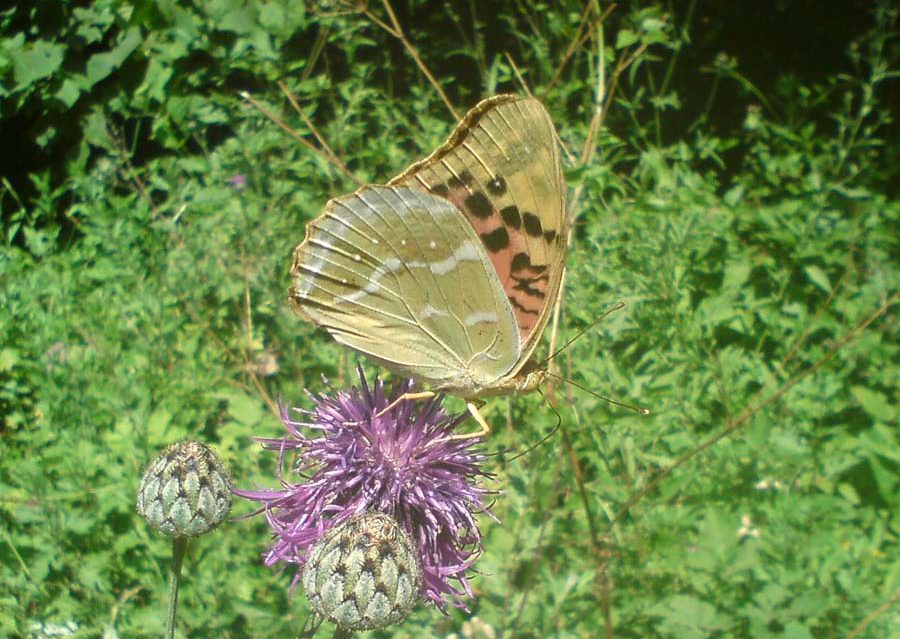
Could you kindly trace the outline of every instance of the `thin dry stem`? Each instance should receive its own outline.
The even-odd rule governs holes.
[[[605,91],[605,72],[603,62],[603,56],[604,40],[601,20],[595,26],[598,44],[600,48],[598,55],[598,82],[595,94],[595,112],[603,107]],[[551,353],[555,352],[555,345],[557,341],[563,304],[563,296],[565,280],[565,271],[561,282],[559,297],[554,307],[551,323]],[[584,187],[579,185],[573,193],[573,198],[567,213],[570,219],[567,235],[567,245],[571,247],[574,234],[574,221],[577,216],[573,212],[577,210],[577,204]],[[593,147],[593,135],[589,134],[582,152],[582,158],[592,158],[592,151],[587,150]]]
[[[314,153],[332,165],[344,175],[358,185],[362,185],[362,182],[341,162],[336,157],[333,157],[307,140],[298,132],[286,124],[282,119],[260,103],[247,92],[241,92],[240,96],[249,102],[257,109],[297,141]]]
[[[580,21],[578,30],[570,42],[569,46],[562,58],[551,80],[548,84],[548,88],[552,88],[559,81],[564,70],[569,61],[577,50],[583,46],[592,37],[592,32],[589,28],[582,33],[582,31],[588,23],[588,19],[592,9],[596,8],[596,0],[588,0],[585,5]],[[606,19],[617,7],[617,3],[611,3],[603,12],[597,21],[594,25],[594,31],[604,23]]]
[[[861,634],[871,623],[891,609],[896,604],[900,601],[900,589],[897,589],[891,597],[880,605],[862,620],[851,632],[846,635],[846,639],[853,639]]]
[[[303,110],[293,94],[287,88],[283,82],[279,82],[278,85],[293,107],[310,130],[332,163],[339,168],[344,175],[348,177],[358,185],[356,186],[362,186],[363,182],[355,176],[342,160],[337,156],[314,124],[308,117]]]
[[[531,90],[514,60],[509,52],[505,52],[504,55],[508,63],[512,68],[518,82],[525,92],[530,97],[534,97]]]
[[[395,38],[399,39],[420,70],[434,87],[455,119],[459,120],[460,116],[439,84],[405,34],[389,0],[382,0],[382,4],[390,20],[390,26],[376,17],[366,6],[360,10],[373,22]]]
[[[602,109],[595,112],[589,131],[588,142],[585,146],[585,153],[582,158],[584,164],[588,164],[593,157],[594,150],[593,139],[602,127],[612,102],[617,86],[621,74],[645,52],[648,46],[647,44],[642,44],[629,56],[620,58],[610,78],[609,85],[605,101]]]
[[[154,218],[158,218],[159,214],[158,210],[144,183],[140,178],[131,161],[129,152],[124,142],[121,138],[121,134],[118,129],[110,124],[111,136],[119,150],[126,167],[127,178],[131,181],[141,197],[150,207]]]
[[[556,353],[556,345],[558,341],[565,287],[567,271],[564,264],[564,269],[561,278],[559,289],[553,310],[551,325],[549,349],[549,353],[553,354]],[[548,395],[553,395],[555,390],[554,377],[551,375],[547,383]],[[551,373],[555,373],[556,366],[554,362],[555,358],[552,358],[548,361],[547,368]]]

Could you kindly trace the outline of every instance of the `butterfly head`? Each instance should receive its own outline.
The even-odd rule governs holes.
[[[540,388],[543,384],[549,373],[546,369],[538,368],[534,360],[530,360],[517,375],[510,381],[513,385],[515,394],[526,393],[532,392]]]
[[[481,397],[503,395],[513,395],[529,393],[536,391],[542,386],[549,373],[546,369],[539,368],[537,363],[533,360],[529,360],[514,376],[510,377],[504,381],[489,388],[484,389],[477,395]]]

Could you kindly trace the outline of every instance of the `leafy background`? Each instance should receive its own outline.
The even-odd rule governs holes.
[[[357,359],[290,314],[284,302],[290,251],[326,200],[354,187],[314,134],[362,181],[384,181],[442,141],[458,114],[488,94],[529,89],[549,107],[570,157],[568,174],[575,226],[557,344],[578,333],[621,298],[628,305],[591,328],[554,362],[564,376],[603,395],[653,410],[646,418],[566,385],[549,389],[552,405],[538,397],[493,401],[487,412],[496,429],[488,444],[501,524],[483,521],[486,544],[470,612],[420,608],[402,626],[372,634],[382,637],[900,637],[900,554],[898,550],[897,333],[898,263],[897,9],[888,2],[675,3],[371,2],[101,1],[19,3],[0,10],[0,90],[3,235],[0,371],[0,636],[152,637],[162,633],[169,546],[134,515],[133,502],[142,467],[168,443],[189,436],[215,445],[240,486],[275,485],[273,462],[251,438],[279,434],[273,401],[309,405],[302,389],[323,390],[321,375],[348,385]],[[263,520],[233,522],[191,546],[182,593],[179,631],[194,637],[284,637],[297,636],[307,613],[302,597],[288,598],[289,575],[264,569],[258,558],[269,541]],[[240,95],[245,90],[296,134],[293,138]],[[278,82],[297,98],[302,114],[291,108]]]

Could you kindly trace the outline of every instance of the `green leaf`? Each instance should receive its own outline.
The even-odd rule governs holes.
[[[701,639],[706,638],[728,628],[729,626],[727,617],[719,613],[714,606],[698,598],[686,595],[675,595],[653,608],[653,612],[662,617],[662,628],[673,636]]]
[[[804,269],[810,281],[824,291],[830,294],[832,291],[832,287],[826,273],[818,267],[814,265],[808,265],[804,267]]]
[[[850,391],[865,412],[875,419],[883,421],[893,421],[895,414],[895,408],[885,395],[878,391],[873,390],[863,386],[853,386]]]
[[[135,26],[126,31],[120,42],[110,51],[94,54],[88,61],[86,67],[86,76],[88,83],[92,86],[118,69],[123,63],[140,44],[143,40],[140,29]]]
[[[813,639],[814,635],[810,631],[807,626],[796,621],[792,621],[786,624],[781,636],[785,639]]]
[[[147,432],[150,437],[151,441],[166,441],[168,429],[172,422],[172,415],[166,408],[159,408],[152,413],[148,419],[146,425]]]
[[[58,99],[68,108],[72,107],[77,101],[81,94],[81,92],[77,84],[69,78],[66,78],[54,96]]]
[[[621,49],[629,46],[639,41],[639,36],[634,32],[628,29],[622,29],[618,31],[615,46],[616,49]]]
[[[733,260],[726,264],[723,281],[723,289],[735,289],[740,287],[746,282],[751,270],[751,264],[745,260]]]
[[[217,28],[224,31],[230,31],[237,34],[249,34],[258,29],[256,17],[255,5],[250,6],[243,3],[235,3],[230,2],[222,2],[221,6],[231,5],[217,20]]]
[[[94,110],[85,120],[83,131],[87,142],[94,146],[103,147],[107,147],[111,144],[112,140],[107,124],[106,117],[98,110]]]
[[[733,187],[726,192],[723,197],[724,203],[731,207],[735,207],[743,198],[744,192],[744,185],[738,184]]]
[[[61,44],[41,40],[26,45],[21,49],[12,53],[11,57],[13,61],[13,77],[20,88],[25,88],[37,81],[50,76],[59,68],[64,58],[65,46]]]
[[[228,401],[228,412],[235,421],[245,426],[256,426],[266,413],[264,407],[258,398],[236,391],[226,391],[218,394],[219,397]]]
[[[102,6],[102,3],[94,3],[100,6],[94,6],[83,8],[74,8],[72,15],[77,25],[74,32],[88,44],[98,43],[102,40],[112,24],[114,19],[114,15],[109,6]]]
[[[282,31],[288,23],[287,15],[284,7],[274,2],[270,2],[262,6],[259,16],[259,22],[266,30],[277,33]],[[302,11],[302,4],[296,8]]]
[[[155,58],[151,58],[148,63],[143,82],[137,94],[143,94],[152,99],[159,102],[164,102],[166,97],[165,89],[174,72],[174,67],[170,64],[164,64]]]
[[[18,362],[20,358],[19,352],[17,350],[10,348],[3,348],[0,352],[0,371],[7,372],[11,371]]]

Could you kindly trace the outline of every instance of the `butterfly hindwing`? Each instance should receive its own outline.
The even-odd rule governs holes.
[[[522,344],[522,365],[537,344],[559,290],[563,271],[567,232],[565,204],[565,187],[554,127],[544,107],[536,99],[502,95],[485,100],[470,111],[443,145],[425,159],[414,164],[391,182],[420,188],[450,201],[463,212],[482,241],[516,318]]]
[[[374,358],[398,374],[429,381],[441,387],[453,387],[461,376],[476,371],[486,385],[509,374],[520,358],[520,346],[515,321],[501,285],[492,272],[488,257],[473,228],[450,201],[413,188],[366,186],[355,193],[330,200],[321,216],[309,224],[305,241],[294,250],[290,302],[299,313],[329,332],[337,341]]]

